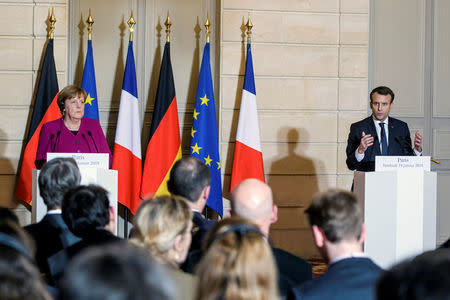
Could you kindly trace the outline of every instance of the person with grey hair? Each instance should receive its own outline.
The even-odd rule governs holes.
[[[328,269],[324,274],[293,289],[293,295],[288,299],[345,299],[350,300],[369,299],[375,299],[375,293],[376,281],[381,272],[381,268],[363,254],[362,247],[366,232],[360,205],[352,193],[345,191],[333,189],[314,197],[310,206],[305,212],[308,215],[315,243],[321,255],[328,264]]]
[[[79,185],[81,180],[81,175],[75,160],[71,158],[56,158],[47,162],[40,171],[38,181],[40,193],[47,208],[47,213],[42,220],[37,223],[23,227],[31,236],[34,240],[36,244],[36,259],[40,272],[44,274],[50,282],[49,269],[47,261],[48,258],[61,250],[66,248],[81,240],[73,234],[68,228],[63,219],[61,213],[61,205],[63,197],[68,190]]]
[[[176,299],[175,294],[176,289],[174,283],[163,266],[161,265],[144,250],[128,244],[116,245],[111,244],[104,246],[91,248],[82,253],[73,260],[68,267],[61,285],[61,300],[141,300],[148,299],[169,300]]]

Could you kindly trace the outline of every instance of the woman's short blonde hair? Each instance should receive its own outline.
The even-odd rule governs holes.
[[[135,244],[143,247],[148,250],[153,257],[165,263],[174,264],[175,262],[169,260],[168,253],[175,243],[175,238],[179,235],[185,233],[192,221],[192,211],[184,199],[184,198],[176,196],[161,196],[142,202],[137,212],[134,222],[134,236],[131,241]]]
[[[83,88],[73,85],[69,85],[65,87],[58,93],[57,99],[57,103],[59,108],[61,112],[61,114],[64,114],[65,102],[68,99],[70,99],[77,96],[82,96],[86,101],[87,95]]]
[[[278,299],[278,291],[276,269],[272,252],[268,243],[263,236],[256,225],[247,220],[235,217],[222,220],[212,231],[208,236],[205,244],[207,248],[205,253],[196,270],[199,280],[197,299],[205,300],[226,299],[246,299],[251,300]]]

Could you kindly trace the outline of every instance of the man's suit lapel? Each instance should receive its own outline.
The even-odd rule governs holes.
[[[396,129],[396,125],[394,121],[389,116],[388,123],[388,156],[389,154],[390,156],[395,148],[395,144],[398,142],[396,141],[395,140],[396,135],[395,133]],[[393,152],[398,152],[398,150],[397,150]]]
[[[366,125],[369,130],[368,129],[369,132],[365,134],[372,134],[370,135],[374,138],[374,142],[371,148],[372,148],[372,151],[370,157],[372,159],[369,159],[375,161],[375,156],[377,155],[381,155],[380,148],[380,144],[378,138],[377,132],[375,126],[372,116],[371,116],[366,119]]]

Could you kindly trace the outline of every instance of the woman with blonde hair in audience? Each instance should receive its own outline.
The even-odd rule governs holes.
[[[279,299],[278,293],[276,269],[274,260],[269,245],[256,225],[245,219],[234,217],[223,220],[216,225],[207,237],[205,245],[206,251],[197,268],[197,273],[199,280],[197,300],[232,300],[236,299],[243,300],[266,300]]]
[[[132,243],[147,249],[152,256],[167,266],[170,274],[178,286],[178,299],[193,299],[195,294],[195,288],[197,284],[197,279],[193,275],[185,273],[179,269],[179,265],[185,261],[191,243],[192,219],[192,211],[182,197],[172,196],[160,196],[147,201],[143,201],[137,212],[134,223]]]

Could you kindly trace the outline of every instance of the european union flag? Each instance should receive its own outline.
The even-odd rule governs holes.
[[[83,74],[82,83],[81,87],[86,91],[87,95],[84,110],[84,117],[99,120],[98,105],[97,97],[96,84],[94,65],[93,59],[92,40],[88,40],[88,46],[84,68]]]
[[[194,114],[193,115],[193,124],[191,132],[190,155],[203,161],[210,168],[211,178],[211,185],[210,194],[206,204],[217,212],[221,217],[223,214],[222,193],[221,174],[221,166],[219,153],[217,127],[212,79],[210,64],[210,44],[206,43],[204,50],[198,84]]]

